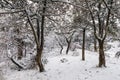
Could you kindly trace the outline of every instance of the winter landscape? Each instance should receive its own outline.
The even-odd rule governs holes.
[[[120,80],[120,22],[120,0],[0,0],[0,58],[0,80]]]

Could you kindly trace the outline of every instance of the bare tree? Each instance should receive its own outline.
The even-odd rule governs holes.
[[[72,32],[72,34],[68,37],[64,36],[66,40],[67,44],[66,54],[68,54],[71,44],[72,38],[73,40],[73,36],[75,32],[76,31]]]
[[[111,6],[109,7],[112,8],[113,0],[110,0],[110,2],[104,3],[103,0],[102,1],[98,1],[96,4],[97,6],[92,5],[98,9],[99,10],[95,10],[95,9],[90,7],[90,4],[92,4],[87,1],[89,0],[85,0],[87,7],[91,16],[92,21],[94,28],[94,34],[97,40],[98,40],[99,46],[99,65],[97,66],[101,67],[104,66],[105,68],[106,64],[104,50],[104,42],[106,38],[108,32],[108,28],[111,15],[111,9],[108,9],[106,6],[102,7],[102,6],[107,4]],[[96,23],[97,25],[96,20],[98,21],[98,28],[97,27],[96,25]],[[98,32],[97,34],[97,30],[98,29]]]
[[[61,48],[60,50],[60,54],[62,54],[63,49],[63,45],[61,39],[59,39],[56,37],[55,37],[58,43]]]

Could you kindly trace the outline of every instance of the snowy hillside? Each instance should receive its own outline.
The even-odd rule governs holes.
[[[13,70],[8,69],[7,71],[8,72],[4,74],[5,79],[8,80],[104,80],[120,80],[120,59],[113,57],[115,54],[115,50],[118,50],[118,42],[113,42],[112,47],[109,51],[106,51],[107,54],[106,59],[107,63],[107,67],[105,68],[99,68],[97,67],[98,61],[98,53],[94,52],[86,51],[86,60],[84,61],[81,60],[81,50],[77,50],[73,52],[72,53],[71,51],[69,55],[65,55],[49,56],[48,58],[48,62],[45,66],[45,70],[47,71],[41,73],[36,70],[25,70],[21,71]],[[111,54],[110,55],[110,56],[107,55]],[[115,49],[113,50],[111,49]],[[53,52],[55,52],[54,50]]]
[[[120,80],[120,22],[120,0],[0,0],[0,80]]]

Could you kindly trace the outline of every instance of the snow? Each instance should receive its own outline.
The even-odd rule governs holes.
[[[86,53],[86,60],[84,61],[81,60],[81,50],[79,49],[73,52],[71,51],[70,50],[69,55],[64,55],[66,54],[60,55],[53,55],[47,57],[48,61],[48,62],[45,66],[45,70],[47,71],[40,73],[37,69],[31,70],[22,70],[24,71],[10,70],[9,67],[7,73],[4,74],[5,79],[8,80],[120,80],[120,59],[114,57],[115,53],[118,51],[119,47],[118,48],[119,43],[117,42],[110,42],[109,44],[113,45],[111,49],[105,52],[106,54],[111,56],[106,56],[106,60],[107,66],[106,68],[99,68],[97,67],[98,61],[98,54],[97,52],[85,51]],[[78,54],[79,52],[79,55],[74,56],[74,55],[72,54],[76,52]],[[55,53],[56,51],[57,50],[53,51]]]
[[[120,43],[117,41],[113,41],[115,42],[109,42],[108,44],[112,45],[112,48],[109,50],[105,52],[107,53],[112,57],[114,57],[117,52],[120,51]]]

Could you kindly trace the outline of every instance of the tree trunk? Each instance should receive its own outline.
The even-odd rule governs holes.
[[[104,44],[104,41],[102,40],[97,41],[99,42],[99,67],[106,67],[105,57],[104,50],[104,46],[103,48]]]
[[[43,66],[41,58],[42,58],[42,51],[43,49],[39,47],[37,47],[37,53],[36,58],[36,62],[38,66],[40,72],[43,72],[44,70],[44,66]]]
[[[22,39],[17,38],[16,41],[17,39],[18,46],[17,44],[18,52],[18,57],[17,55],[18,60],[21,60],[23,56],[23,44],[24,46]]]
[[[46,15],[42,15],[41,24],[41,44],[37,44],[37,50],[36,61],[39,68],[39,71],[42,72],[44,71],[44,67],[42,63],[42,59],[41,61],[42,57],[43,50],[44,42],[44,26],[45,20],[45,16]],[[44,0],[44,1],[43,5],[44,4],[43,8],[42,13],[45,14],[46,10],[47,0]],[[36,36],[39,36],[39,29],[38,31],[38,35]],[[38,26],[39,28],[39,23]],[[39,38],[38,41],[39,43]],[[39,45],[40,45],[40,46],[39,47]]]
[[[41,22],[41,27],[40,25],[41,29],[41,34],[40,36],[39,34],[39,19],[37,22],[37,28],[38,30],[36,34],[36,32],[33,25],[30,17],[26,9],[25,12],[28,19],[28,21],[30,25],[33,32],[33,33],[35,40],[37,48],[36,61],[38,67],[40,72],[43,72],[44,71],[44,67],[42,63],[42,59],[41,61],[43,51],[44,41],[44,27],[45,19],[45,15],[42,15]],[[44,6],[43,7],[42,14],[45,14],[47,2],[47,0],[42,1],[45,2],[43,4]],[[39,41],[39,35],[40,37],[41,39],[40,43]]]
[[[70,37],[70,41],[69,39],[65,37],[68,45],[67,44],[66,54],[68,54],[69,50],[71,45],[72,37],[75,32],[74,31]]]
[[[61,42],[55,37],[58,43],[61,48],[60,50],[60,54],[62,54],[63,48],[63,46]]]
[[[18,60],[21,60],[23,56],[23,50],[19,45],[18,47]]]
[[[40,41],[40,22],[38,17],[36,20],[37,24],[36,22],[37,26],[37,33],[38,41]]]
[[[68,42],[67,49],[66,50],[66,54],[68,54],[70,47],[70,43],[72,42]]]
[[[82,51],[82,59],[84,62],[85,58],[85,27],[83,30],[83,38]]]
[[[63,46],[61,46],[60,54],[62,54],[63,48]]]
[[[97,42],[95,36],[94,39],[94,51],[97,52]]]

